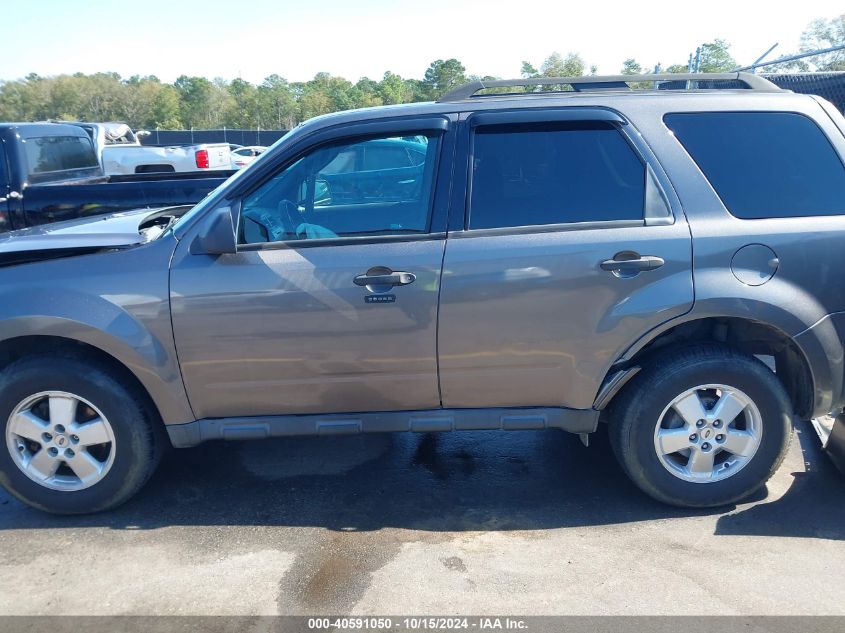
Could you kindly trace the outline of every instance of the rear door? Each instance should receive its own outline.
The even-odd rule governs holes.
[[[692,308],[691,234],[668,181],[645,144],[621,115],[606,109],[573,107],[556,110],[475,113],[466,117],[459,142],[466,166],[465,186],[456,186],[452,207],[466,212],[450,218],[449,238],[444,261],[439,322],[439,364],[443,407],[482,407],[553,406],[589,408],[610,365],[634,341],[655,326]]]

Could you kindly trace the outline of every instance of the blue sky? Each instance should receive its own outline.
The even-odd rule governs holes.
[[[578,52],[604,74],[617,73],[624,58],[632,55],[645,65],[683,63],[697,44],[720,37],[730,41],[735,59],[748,64],[777,41],[776,55],[796,50],[801,32],[814,17],[831,18],[845,10],[840,1],[820,0],[779,6],[777,2],[722,1],[568,2],[564,0],[427,0],[423,2],[404,0],[302,0],[295,2],[284,0],[145,0],[129,2],[93,0],[0,0],[3,29],[0,80],[20,78],[31,72],[46,75],[77,72],[115,71],[124,76],[153,74],[168,82],[181,74],[244,79],[257,83],[273,72],[293,81],[310,79],[316,72],[325,71],[355,80],[363,76],[378,79],[388,70],[419,79],[433,59],[457,57],[471,74],[518,77],[522,59],[538,65],[552,52]]]

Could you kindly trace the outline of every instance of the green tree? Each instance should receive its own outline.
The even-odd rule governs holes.
[[[457,59],[451,58],[447,60],[437,60],[431,63],[424,76],[423,82],[427,95],[428,99],[435,99],[441,96],[447,91],[460,85],[466,83],[465,68]]]
[[[829,20],[821,18],[811,22],[801,36],[800,52],[808,52],[837,46],[845,44],[845,13]],[[820,71],[845,71],[845,50],[840,50],[809,58],[813,70]]]
[[[184,127],[179,117],[180,113],[180,104],[178,91],[171,85],[162,85],[153,98],[148,119],[144,124],[145,127],[153,128],[174,129],[178,129]]]
[[[528,61],[522,61],[521,74],[523,78],[561,77],[578,76],[583,76],[587,68],[583,59],[578,53],[568,53],[565,58],[559,52],[554,52],[541,63],[539,70]],[[550,90],[561,89],[561,87],[553,85],[544,85],[540,90]],[[562,86],[562,90],[571,90],[571,86]],[[594,66],[589,69],[594,75],[596,70]]]
[[[621,70],[621,74],[630,75],[634,75],[643,74],[643,67],[633,58],[629,58],[623,61],[623,65]]]
[[[252,84],[239,78],[234,80],[225,87],[230,98],[226,100],[228,107],[225,113],[225,123],[227,127],[242,128],[256,128],[262,126],[258,91]]]
[[[408,84],[402,77],[397,74],[389,71],[385,72],[382,80],[378,83],[377,90],[384,104],[397,104],[410,102],[413,97],[413,87]]]
[[[702,44],[701,49],[699,67],[700,72],[714,73],[730,71],[738,66],[737,62],[733,58],[730,54],[730,44],[724,40],[720,39],[715,39],[714,41]]]
[[[268,122],[266,127],[275,127],[279,129],[290,129],[298,123],[298,115],[296,103],[288,81],[276,74],[267,77],[258,88],[258,101],[262,120]]]
[[[540,68],[540,75],[544,77],[561,77],[580,76],[585,75],[586,65],[582,57],[576,53],[568,53],[564,59],[558,52],[554,52],[544,61]]]
[[[209,105],[214,89],[212,82],[202,77],[191,77],[182,74],[173,84],[179,95],[180,103],[180,118],[187,127],[200,128],[206,126],[209,119]]]
[[[355,107],[370,107],[383,105],[384,102],[379,91],[379,82],[363,76],[354,86],[351,91],[351,97],[355,103]]]
[[[539,76],[539,72],[530,62],[526,61],[522,61],[521,68],[521,76],[524,78],[533,78]]]

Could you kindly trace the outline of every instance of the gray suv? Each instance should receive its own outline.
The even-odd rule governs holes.
[[[761,487],[779,466],[790,442],[792,417],[808,418],[842,409],[845,324],[845,119],[821,98],[784,92],[760,77],[735,74],[564,78],[476,83],[455,90],[434,103],[382,107],[318,117],[298,127],[198,205],[85,219],[19,230],[0,238],[0,411],[6,448],[0,450],[0,482],[19,499],[49,512],[74,513],[108,509],[128,499],[148,479],[165,447],[190,447],[206,440],[373,432],[559,428],[584,437],[606,422],[614,450],[625,472],[646,494],[669,504],[704,507],[735,503]],[[629,90],[628,82],[648,82],[653,89]]]

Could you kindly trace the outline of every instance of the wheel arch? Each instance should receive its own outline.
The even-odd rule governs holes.
[[[654,357],[671,346],[685,345],[707,341],[719,342],[747,354],[762,357],[772,370],[781,382],[789,395],[795,414],[806,418],[816,414],[830,396],[825,397],[823,383],[832,383],[829,368],[819,359],[817,350],[808,350],[797,343],[795,339],[777,326],[750,318],[730,315],[709,315],[669,323],[648,333],[635,343],[611,367],[605,377],[594,405],[599,410],[605,409],[632,377]]]
[[[132,386],[143,398],[152,413],[160,419],[160,413],[156,404],[149,391],[139,378],[122,362],[104,350],[84,342],[59,336],[47,335],[26,335],[0,341],[0,372],[21,358],[52,354],[76,359],[91,360],[110,370],[121,380]]]
[[[29,355],[49,353],[63,353],[97,359],[113,368],[134,385],[148,398],[151,406],[165,424],[186,423],[194,420],[178,370],[173,371],[165,350],[159,349],[148,340],[146,345],[135,346],[100,329],[78,321],[51,317],[36,317],[25,319],[11,319],[0,324],[0,332],[6,335],[0,339],[0,369],[17,359]]]

